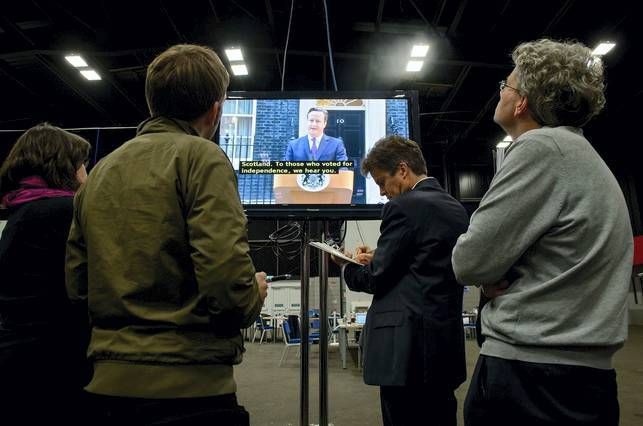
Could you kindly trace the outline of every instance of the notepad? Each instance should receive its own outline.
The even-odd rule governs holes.
[[[308,244],[319,249],[323,251],[327,252],[336,257],[347,261],[361,266],[361,264],[354,259],[350,258],[340,251],[329,245],[325,243],[313,241]]]

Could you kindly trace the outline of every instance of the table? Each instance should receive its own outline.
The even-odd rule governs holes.
[[[353,331],[354,332],[363,330],[363,324],[350,323],[348,324],[341,324],[337,326],[339,337],[339,345],[342,368],[346,370],[346,358],[348,347],[348,336],[349,332]],[[361,368],[361,349],[358,345],[358,368]]]
[[[261,316],[262,320],[269,323],[273,328],[271,335],[273,344],[276,340],[277,335],[279,328],[280,323],[286,319],[286,317],[282,315],[266,315],[262,314]]]

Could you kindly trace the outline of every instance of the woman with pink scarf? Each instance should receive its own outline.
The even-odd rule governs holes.
[[[0,168],[0,202],[10,213],[0,239],[0,403],[3,418],[19,418],[23,424],[37,424],[74,419],[82,410],[82,388],[88,377],[84,351],[87,343],[87,312],[74,311],[66,295],[64,271],[65,263],[65,246],[72,218],[74,193],[87,177],[84,164],[90,151],[90,144],[81,137],[47,124],[42,124],[29,129],[19,138]]]

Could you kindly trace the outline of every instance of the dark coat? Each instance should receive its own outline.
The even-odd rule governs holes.
[[[367,384],[386,386],[402,386],[422,384],[438,384],[454,388],[465,380],[466,374],[462,313],[463,288],[456,282],[451,264],[451,253],[459,235],[467,231],[468,217],[463,206],[443,190],[435,179],[430,178],[418,183],[414,189],[393,199],[384,206],[382,214],[381,233],[373,259],[368,266],[346,265],[344,276],[349,289],[374,294],[367,318],[363,339],[364,353],[364,379]]]
[[[6,405],[23,397],[40,408],[41,398],[53,401],[54,395],[73,404],[70,398],[78,394],[89,379],[89,365],[85,356],[89,331],[87,311],[85,306],[73,306],[67,297],[65,286],[65,248],[72,218],[72,196],[32,201],[11,209],[8,221],[0,239],[0,376],[2,384],[1,395],[11,399],[2,399]]]

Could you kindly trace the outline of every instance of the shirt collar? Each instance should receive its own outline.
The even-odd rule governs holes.
[[[423,181],[429,179],[433,177],[430,176],[426,176],[428,177],[425,177],[417,181],[415,185],[411,188],[411,190],[415,189],[418,184]]]

